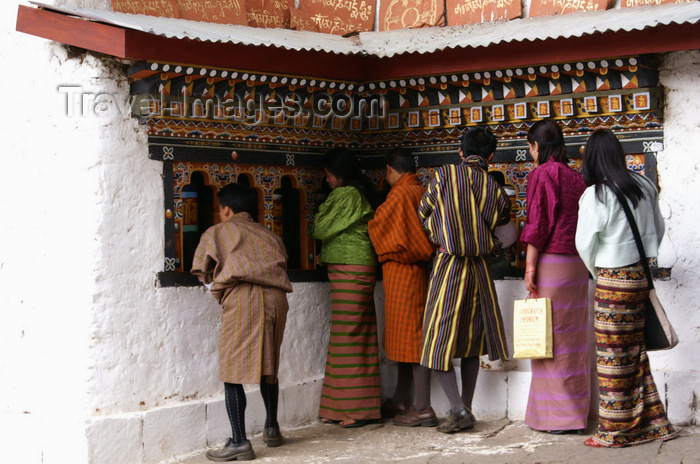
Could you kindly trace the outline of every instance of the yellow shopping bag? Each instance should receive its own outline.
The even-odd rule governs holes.
[[[547,298],[538,298],[536,294],[532,299],[530,293],[525,300],[514,300],[514,359],[531,359],[552,358],[552,327],[551,300]]]

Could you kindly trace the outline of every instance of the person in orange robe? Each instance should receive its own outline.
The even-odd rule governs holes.
[[[377,208],[373,219],[369,223],[369,235],[382,266],[385,296],[385,319],[384,346],[388,358],[398,363],[398,377],[394,395],[382,405],[382,414],[386,417],[394,417],[395,425],[414,426],[437,426],[437,418],[430,404],[430,369],[420,365],[423,319],[429,277],[426,264],[432,257],[434,249],[418,217],[418,205],[425,191],[415,173],[415,164],[412,154],[403,149],[396,149],[387,155],[386,178],[392,187],[385,202]],[[410,397],[411,383],[415,384],[416,399],[413,405]]]

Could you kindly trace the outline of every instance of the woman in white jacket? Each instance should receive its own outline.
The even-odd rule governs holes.
[[[664,222],[658,207],[658,193],[652,181],[627,169],[623,147],[610,130],[597,130],[589,138],[583,159],[583,177],[588,187],[580,198],[578,222],[575,240],[577,251],[596,281],[594,304],[598,378],[600,393],[598,431],[584,444],[599,447],[620,447],[673,438],[677,434],[668,420],[652,376],[643,338],[646,300],[648,293],[648,285],[629,223],[616,195],[620,194],[629,205],[637,224],[647,256],[656,258],[664,230]]]

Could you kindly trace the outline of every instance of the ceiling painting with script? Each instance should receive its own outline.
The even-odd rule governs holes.
[[[374,16],[376,9],[376,0],[299,0],[299,9],[303,16],[308,17],[316,26],[319,32],[343,35],[355,32],[372,31]]]
[[[697,0],[621,0],[620,4],[622,8],[623,7],[633,7],[651,5],[658,5],[672,3],[680,3],[696,1]]]
[[[184,19],[225,24],[247,25],[246,9],[245,0],[178,0],[178,5],[181,19]]]
[[[498,21],[508,20],[520,17],[522,14],[522,3],[518,0],[446,0],[447,8],[447,17],[449,25],[475,24],[483,22]]]
[[[610,7],[612,0],[532,0],[530,10],[530,16],[545,16],[570,13],[578,11],[593,11],[604,10]]]
[[[442,19],[444,11],[444,3],[440,0],[382,0],[381,4],[379,24],[379,30],[385,31],[406,28],[428,27],[437,25]]]
[[[307,13],[295,8],[290,8],[290,28],[294,30],[301,31],[306,31],[319,32],[319,28],[313,20],[312,16]]]
[[[156,16],[174,18],[179,18],[180,16],[178,5],[178,0],[154,0],[150,1],[136,0],[112,0],[112,7],[115,12]]]
[[[290,24],[290,14],[289,3],[285,0],[246,0],[247,7],[248,25],[253,27],[266,28],[289,28]]]

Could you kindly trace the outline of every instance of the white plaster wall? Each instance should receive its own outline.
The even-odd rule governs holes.
[[[3,215],[0,225],[0,432],[8,455],[2,457],[5,462],[65,462],[65,456],[72,456],[76,462],[86,462],[85,414],[87,402],[86,388],[89,336],[92,313],[92,294],[95,289],[95,259],[99,252],[96,238],[99,212],[99,156],[103,142],[96,137],[77,137],[76,134],[98,134],[100,123],[95,119],[69,118],[65,116],[62,97],[55,89],[60,82],[81,83],[91,87],[90,77],[99,65],[94,59],[83,62],[67,59],[65,51],[56,49],[43,40],[13,31],[19,1],[0,3],[0,85],[4,89],[0,125],[3,156],[0,204]]]
[[[668,352],[655,352],[650,355],[651,365],[656,374],[663,373],[670,420],[680,423],[698,423],[700,415],[695,402],[700,393],[700,378],[697,354],[700,350],[700,242],[698,229],[700,186],[700,114],[697,110],[700,85],[700,50],[669,54],[666,59],[660,77],[661,83],[666,89],[666,102],[664,118],[665,148],[659,155],[658,166],[662,211],[666,221],[666,234],[660,251],[659,265],[673,268],[670,281],[656,283],[659,295],[680,338],[679,346]]]

